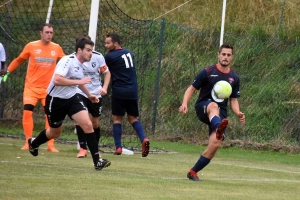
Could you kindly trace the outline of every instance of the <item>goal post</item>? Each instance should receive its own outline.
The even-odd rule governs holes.
[[[220,47],[223,43],[224,31],[225,20],[226,12],[226,0],[223,0],[222,15],[221,27],[220,40]]]
[[[53,3],[54,0],[49,0],[49,5],[46,19],[46,23],[49,23],[50,21],[52,11]]]
[[[96,44],[97,29],[98,18],[99,6],[100,1],[98,0],[92,0],[91,3],[90,19],[89,22],[89,31],[88,35],[90,36],[92,41]],[[95,46],[97,45],[94,45],[94,50],[95,48]]]

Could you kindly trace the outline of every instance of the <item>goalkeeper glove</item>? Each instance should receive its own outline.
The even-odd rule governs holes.
[[[7,71],[3,77],[2,81],[3,79],[3,82],[6,82],[7,79],[9,74],[11,73],[8,71]]]

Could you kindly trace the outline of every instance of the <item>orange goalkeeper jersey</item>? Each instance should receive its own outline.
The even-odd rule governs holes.
[[[65,55],[60,45],[55,43],[51,42],[47,45],[42,44],[41,40],[37,40],[39,41],[34,41],[27,44],[19,56],[23,60],[29,59],[28,64],[27,72],[25,80],[25,87],[43,88],[46,90],[49,84],[54,72],[56,65],[57,60],[62,58]],[[8,68],[8,71],[12,72],[21,64],[13,61]]]

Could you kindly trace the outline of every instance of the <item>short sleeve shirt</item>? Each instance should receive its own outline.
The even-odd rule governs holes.
[[[134,55],[130,50],[126,49],[117,49],[115,50],[110,52],[105,56],[105,60],[108,67],[111,73],[112,87],[112,97],[114,97],[122,99],[138,99],[138,88],[136,72],[134,60]]]
[[[55,43],[51,42],[47,45],[42,44],[41,40],[31,42],[26,45],[20,55],[20,57],[26,60],[29,59],[28,63],[28,67],[25,80],[25,87],[44,88],[45,90],[48,86],[55,69],[57,60],[61,59],[65,55],[60,45]]]
[[[94,51],[93,52],[92,57],[90,61],[89,62],[85,62],[82,64],[86,67],[84,71],[84,76],[90,77],[92,82],[93,83],[85,84],[85,85],[90,92],[92,94],[100,98],[101,96],[99,93],[99,92],[102,87],[101,78],[100,74],[108,72],[109,70],[107,66],[104,58],[102,54],[98,52]],[[84,96],[87,97],[85,93],[83,92],[78,87],[78,93],[79,93]]]
[[[81,80],[84,76],[84,70],[87,68],[77,59],[76,55],[70,55],[62,58],[57,64],[57,66],[54,73],[49,85],[47,89],[47,93],[51,96],[53,97],[57,97],[63,99],[68,99],[72,97],[77,93],[78,85],[60,86],[55,86],[54,83],[54,77],[57,73],[65,78],[75,80]]]
[[[200,101],[212,100],[213,101],[217,103],[220,107],[221,108],[226,109],[228,103],[228,99],[225,99],[222,101],[214,99],[214,98],[211,93],[214,86],[218,81],[223,80],[229,82],[232,88],[232,93],[230,97],[231,98],[239,98],[240,96],[239,86],[240,82],[239,76],[231,69],[229,67],[229,72],[225,73],[221,72],[218,68],[217,65],[213,65],[204,69],[197,75],[192,84],[197,90],[201,90],[198,98],[196,104]]]

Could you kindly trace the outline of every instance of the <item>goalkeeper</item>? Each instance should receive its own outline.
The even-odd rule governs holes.
[[[228,124],[227,115],[227,107],[228,99],[217,99],[217,97],[213,95],[212,91],[214,84],[221,80],[224,80],[230,83],[232,87],[232,93],[230,97],[230,102],[233,113],[239,118],[241,124],[245,124],[245,115],[240,110],[238,99],[240,95],[239,88],[239,76],[229,67],[233,56],[233,47],[227,43],[220,46],[218,54],[218,64],[213,65],[206,68],[201,71],[194,80],[191,86],[185,92],[182,104],[179,108],[179,112],[186,114],[188,110],[188,103],[196,90],[201,90],[195,106],[196,113],[199,120],[208,125],[209,131],[209,141],[207,147],[193,167],[188,171],[187,178],[194,181],[201,181],[196,174],[212,161],[211,160],[214,156],[221,144],[222,140],[225,136],[225,130]]]
[[[41,39],[36,41],[30,42],[26,45],[20,55],[11,62],[7,69],[2,81],[7,81],[8,76],[22,64],[25,60],[29,60],[27,70],[23,95],[23,116],[22,123],[24,131],[25,137],[25,145],[20,149],[25,150],[29,150],[28,138],[32,137],[33,127],[34,129],[33,116],[33,110],[39,100],[44,108],[45,106],[45,99],[47,94],[46,90],[49,84],[55,69],[57,60],[61,58],[65,55],[60,45],[55,43],[51,42],[53,35],[53,26],[47,23],[42,26],[40,31]],[[54,141],[53,139],[48,142],[48,146],[47,150],[51,152],[59,152],[54,146]],[[45,129],[49,128],[48,120],[46,119]]]

